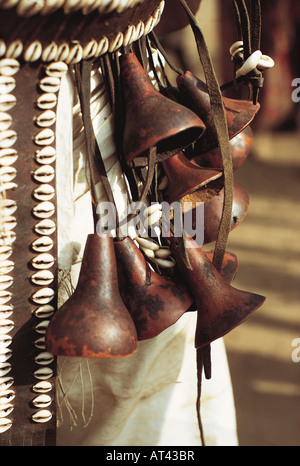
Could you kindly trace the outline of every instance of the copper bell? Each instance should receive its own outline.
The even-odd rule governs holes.
[[[224,200],[224,187],[219,193],[211,198],[208,202],[204,203],[204,244],[207,244],[216,241],[222,216]],[[230,230],[235,229],[245,218],[248,212],[249,206],[249,196],[247,192],[238,182],[234,182],[233,189],[232,217]]]
[[[188,270],[185,266],[180,253],[178,254],[177,242],[178,238],[174,237],[171,240],[173,253],[177,263],[181,271],[183,279],[187,285],[195,301],[197,309],[197,322],[195,338],[195,346],[197,349],[202,348],[228,333],[242,323],[256,310],[264,303],[265,297],[252,293],[239,290],[231,286],[222,276],[217,270],[204,252],[193,239],[187,237],[187,252],[192,266],[192,270]]]
[[[185,196],[196,191],[210,182],[221,177],[223,174],[221,170],[213,170],[199,167],[192,163],[181,152],[170,158],[164,161],[163,164],[164,171],[168,178],[168,184],[167,199],[170,204],[175,201],[179,200]]]
[[[211,107],[210,98],[206,84],[188,71],[177,77],[177,84],[182,96],[182,101],[202,119],[206,127],[205,135],[197,142],[195,150],[196,154],[205,153],[215,148],[218,144],[218,139],[213,119],[213,113]],[[224,104],[228,127],[229,139],[233,138],[252,122],[260,107],[258,102],[255,106],[252,102],[245,100],[240,100],[223,97]]]
[[[115,247],[117,262],[120,294],[131,315],[136,327],[139,341],[153,338],[178,321],[178,320],[189,308],[192,304],[193,300],[184,285],[177,283],[171,279],[158,274],[148,264],[140,250],[129,237],[115,242]]]
[[[237,273],[239,265],[239,262],[237,257],[234,253],[226,251],[225,252],[221,270],[220,273],[225,280],[229,283],[231,283],[234,279]],[[206,251],[205,253],[208,258],[213,263],[213,259],[214,251]]]
[[[131,354],[136,351],[137,335],[133,321],[119,294],[116,260],[114,251],[113,238],[107,235],[90,234],[87,238],[81,269],[77,286],[73,295],[59,308],[50,321],[46,334],[46,347],[48,351],[57,356],[66,356],[96,358],[102,358],[123,357]]]
[[[253,139],[253,133],[251,127],[247,126],[244,130],[232,138],[229,143],[231,152],[232,159],[233,171],[235,171],[240,168],[243,163],[245,162],[249,155],[251,150]],[[196,163],[199,166],[204,167],[208,167],[216,169],[222,169],[223,166],[220,148],[218,146],[206,153],[201,153],[193,157],[192,162]]]
[[[144,157],[148,150],[153,147],[157,147],[157,157],[161,160],[173,155],[197,140],[204,132],[205,126],[198,116],[185,107],[164,96],[156,90],[142,66],[134,53],[125,53],[120,56],[120,71],[124,97],[125,115],[125,123],[123,141],[125,157],[128,165],[139,164],[139,157]]]

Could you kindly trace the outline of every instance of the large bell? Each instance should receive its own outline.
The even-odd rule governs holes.
[[[199,117],[187,108],[164,96],[156,90],[134,53],[125,53],[120,56],[120,71],[124,97],[125,117],[125,123],[123,141],[125,157],[129,167],[133,163],[143,165],[138,158],[144,159],[147,152],[151,147],[157,147],[157,159],[161,160],[170,157],[194,142],[204,133],[205,126]]]
[[[172,279],[160,275],[151,269],[140,250],[129,237],[115,242],[115,249],[116,253],[120,293],[125,304],[129,311],[137,329],[138,340],[145,340],[156,336],[175,323],[189,308],[194,301],[184,285],[176,282]]]
[[[49,352],[59,356],[66,356],[96,358],[102,358],[123,357],[131,354],[136,350],[137,334],[133,321],[119,294],[116,262],[112,237],[105,235],[90,234],[87,239],[81,269],[77,286],[73,294],[52,317],[46,333],[46,347]]]
[[[251,150],[253,139],[253,133],[251,127],[247,126],[244,130],[235,136],[229,141],[232,160],[233,171],[235,171],[241,167],[241,165],[245,162],[249,155]],[[206,153],[201,153],[193,157],[192,162],[196,163],[199,166],[203,167],[207,167],[217,169],[222,169],[223,167],[221,152],[220,148],[218,146]]]
[[[186,284],[195,301],[197,312],[197,322],[195,338],[195,346],[197,349],[202,348],[228,333],[242,323],[256,310],[264,303],[265,297],[252,293],[239,290],[231,286],[222,276],[217,270],[207,256],[192,238],[186,238],[187,246],[187,251],[192,269],[191,271],[186,267],[181,255],[178,246],[178,238],[172,236],[171,241],[173,254],[180,269],[182,277]]]
[[[167,199],[170,204],[181,199],[185,196],[196,191],[210,182],[221,177],[223,173],[221,170],[215,170],[199,167],[192,163],[181,152],[164,161],[163,164],[164,171],[168,178],[168,184]]]
[[[188,71],[177,77],[177,84],[182,96],[182,102],[197,114],[203,121],[206,127],[205,133],[196,145],[195,152],[196,154],[208,152],[218,145],[218,138],[213,119],[213,114],[211,106],[210,98],[206,84]],[[252,122],[260,107],[259,102],[255,105],[251,102],[247,100],[240,100],[223,97],[223,99],[228,127],[229,139],[231,139],[242,131]]]

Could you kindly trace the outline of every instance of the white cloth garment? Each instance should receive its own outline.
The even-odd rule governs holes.
[[[197,381],[196,356],[194,345],[194,335],[197,313],[187,313],[174,325],[153,339],[139,342],[135,354],[121,359],[94,359],[58,358],[58,423],[57,446],[200,446],[201,442],[196,413]],[[57,186],[58,208],[59,294],[59,306],[66,300],[76,285],[87,234],[93,233],[93,220],[89,187],[87,180],[84,154],[85,146],[79,107],[71,73],[63,79],[58,104],[57,127]],[[207,446],[237,446],[234,403],[228,366],[224,345],[221,339],[212,344],[212,358],[213,378],[209,381],[203,380],[201,412]],[[120,213],[126,209],[125,185],[115,151],[112,133],[112,117],[109,103],[99,71],[95,70],[92,82],[91,110],[95,132]],[[106,199],[99,184],[99,199]]]

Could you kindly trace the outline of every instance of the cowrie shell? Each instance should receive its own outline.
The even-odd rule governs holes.
[[[9,403],[6,404],[0,405],[0,418],[3,418],[9,416],[12,412],[14,408],[13,404]]]
[[[0,76],[0,94],[8,94],[12,92],[15,89],[16,83],[15,79],[11,76]]]
[[[34,407],[39,408],[41,409],[46,408],[52,403],[52,398],[48,395],[42,394],[40,395],[39,395],[35,398],[32,401],[32,405],[33,403]]]
[[[46,128],[42,130],[34,137],[34,141],[37,145],[41,145],[44,146],[49,145],[54,141],[55,135],[54,131],[49,128]]]
[[[0,362],[5,362],[9,360],[12,355],[12,350],[9,348],[1,348],[0,351]],[[1,392],[0,395],[1,397]]]
[[[8,76],[12,76],[16,74],[19,70],[20,68],[20,64],[16,59],[10,58],[4,58],[0,60],[0,74]]]
[[[6,432],[10,427],[11,429],[12,424],[12,420],[11,420],[7,418],[1,418],[0,421],[0,434]]]
[[[7,130],[0,133],[0,148],[3,149],[8,148],[15,144],[15,143],[17,139],[17,134],[15,131],[11,130]]]
[[[56,115],[54,111],[52,110],[46,110],[41,114],[34,118],[36,123],[39,127],[49,127],[51,126],[55,123],[56,119]]]
[[[55,171],[53,167],[50,165],[43,165],[37,169],[34,173],[33,176],[36,181],[41,183],[45,183],[47,184],[53,180],[55,175]]]
[[[236,51],[237,50],[241,48],[242,46],[242,49],[244,45],[243,41],[237,41],[233,44],[232,44],[229,50],[230,55],[233,55]]]
[[[55,358],[53,354],[48,352],[42,352],[35,357],[35,362],[40,365],[47,365],[51,364],[54,360]]]
[[[0,305],[5,304],[11,299],[12,295],[12,293],[6,290],[0,290]]]
[[[45,320],[37,324],[35,328],[36,332],[40,334],[45,335],[46,331],[50,321],[49,320]]]
[[[58,46],[53,42],[48,45],[49,46],[44,47],[42,54],[42,61],[45,62],[51,62],[55,61],[57,54]],[[47,71],[47,68],[46,69]]]
[[[0,114],[0,131],[4,131],[9,129],[12,123],[12,117],[8,113],[1,111]]]
[[[17,209],[17,206],[16,201],[9,199],[4,199],[6,200],[0,201],[1,213],[2,211],[4,216],[9,216],[13,214],[14,214]],[[0,168],[0,177],[2,173],[1,169]]]
[[[57,103],[57,97],[54,93],[50,92],[52,93],[47,92],[49,93],[45,93],[38,97],[36,104],[38,108],[42,110],[51,109],[55,107]]]
[[[43,219],[45,220],[41,220],[38,224],[35,225],[35,232],[41,235],[50,235],[55,232],[56,228],[55,222],[50,219]]]
[[[32,264],[35,269],[48,269],[52,267],[55,261],[53,256],[47,253],[41,253],[32,259]]]
[[[39,252],[46,252],[50,250],[53,246],[53,241],[50,237],[46,236],[42,236],[34,241],[31,246],[34,251]]]
[[[53,376],[53,370],[50,368],[45,366],[40,368],[35,371],[34,372],[34,377],[40,380],[47,380]]]
[[[28,62],[32,62],[36,61],[40,58],[42,51],[42,44],[38,41],[34,41],[28,46],[24,53],[24,60]]]
[[[9,183],[12,181],[13,181],[17,174],[17,172],[15,168],[10,166],[5,166],[0,168],[0,178],[3,183]]]
[[[10,335],[6,334],[0,334],[0,348],[5,348],[9,346],[11,344],[12,338]],[[3,376],[2,374],[1,377]]]
[[[16,104],[16,97],[11,94],[1,94],[0,92],[0,110],[1,112],[5,112],[11,110]]]
[[[48,184],[41,184],[43,185],[39,186],[34,190],[33,195],[37,201],[49,201],[53,198],[55,194],[55,190],[54,187]]]
[[[169,260],[163,259],[157,257],[153,259],[153,263],[154,261],[159,267],[167,269],[176,267],[175,266],[175,262]]]
[[[41,338],[36,339],[34,343],[35,347],[39,349],[43,350],[47,349],[45,347],[45,337],[41,337]]]
[[[17,12],[19,16],[28,17],[32,16],[38,13],[43,8],[44,2],[39,1],[35,0],[35,1],[22,0],[18,3],[17,8]]]
[[[262,56],[257,66],[258,69],[267,69],[272,68],[276,65],[275,64],[274,60],[270,57],[266,55],[262,55]]]
[[[41,149],[37,151],[36,150],[35,158],[37,162],[44,165],[45,164],[49,164],[53,163],[56,159],[56,151],[54,147],[50,146],[46,146]]]
[[[159,246],[154,240],[146,238],[140,237],[135,238],[135,239],[141,247],[146,248],[146,249],[155,251],[159,249]]]
[[[82,59],[83,55],[83,51],[82,47],[79,43],[75,43],[70,49],[68,57],[65,60],[67,64],[74,64],[79,63]]]
[[[16,218],[13,216],[6,216],[5,218],[2,226],[3,230],[7,231],[8,232],[16,227],[17,223]]]
[[[2,165],[9,166],[15,163],[18,158],[17,152],[15,149],[11,148],[0,149],[0,164]]]
[[[0,379],[0,392],[3,392],[7,390],[13,385],[14,381],[15,380],[11,377],[4,377]]]
[[[6,275],[10,273],[14,268],[14,262],[9,260],[5,260],[0,262],[0,275]],[[1,309],[0,311],[1,313]]]
[[[50,76],[45,76],[47,77],[42,78],[39,83],[39,86],[42,91],[48,93],[55,93],[59,91],[60,87],[60,82],[61,82],[59,78]]]
[[[149,206],[144,210],[144,214],[145,216],[149,216],[158,211],[161,211],[162,209],[162,208],[161,204],[157,203],[153,203],[153,204]]]
[[[13,313],[13,309],[12,305],[1,305],[0,308],[0,319],[8,319]]]
[[[3,405],[11,403],[14,399],[15,397],[15,393],[13,390],[9,389],[2,392],[0,392],[0,405]]]
[[[41,286],[45,286],[50,285],[53,281],[54,279],[54,275],[50,271],[46,270],[42,270],[37,272],[31,276],[31,280],[33,284]]]
[[[58,47],[57,55],[56,59],[60,61],[64,61],[67,60],[70,51],[68,43],[65,42],[65,43],[60,44]]]
[[[12,285],[13,281],[13,278],[11,276],[5,275],[1,276],[0,274],[0,290],[4,290],[8,288]]]
[[[169,248],[165,247],[163,247],[156,251],[155,252],[155,256],[159,258],[164,259],[168,258],[172,253],[172,252]]]
[[[45,381],[41,381],[33,385],[32,390],[36,393],[47,393],[52,390],[52,384],[49,382]]]
[[[3,377],[7,375],[11,370],[11,364],[7,362],[4,362],[0,363],[0,377]]]
[[[2,262],[8,260],[12,253],[12,246],[8,245],[2,245],[4,246],[0,246],[0,261]]]
[[[155,252],[152,250],[145,248],[141,247],[141,249],[147,257],[152,258],[156,257],[155,256]]]
[[[54,204],[48,201],[44,201],[36,205],[33,209],[33,213],[35,217],[40,218],[48,218],[52,216],[55,212],[55,208]]]
[[[2,334],[6,334],[10,332],[14,327],[14,322],[8,319],[3,319],[1,320],[0,321],[0,333]]]
[[[32,418],[33,422],[40,423],[45,423],[50,421],[52,417],[52,414],[49,410],[43,409],[32,414]]]
[[[21,40],[15,40],[10,44],[8,45],[6,55],[7,57],[17,59],[22,54],[23,50],[23,44]]]
[[[47,304],[50,302],[51,302],[55,295],[55,291],[53,289],[46,287],[35,292],[31,297],[32,301],[37,304]]]
[[[38,318],[45,319],[50,318],[53,314],[55,310],[56,309],[52,306],[48,304],[47,305],[39,306],[34,312],[35,316]]]
[[[244,63],[241,68],[237,70],[236,75],[237,78],[241,76],[245,76],[256,68],[262,56],[262,52],[258,50],[259,51],[254,52]]]
[[[60,78],[68,71],[68,65],[62,61],[57,61],[59,62],[53,62],[48,65],[47,66],[45,70],[45,71],[48,76]]]

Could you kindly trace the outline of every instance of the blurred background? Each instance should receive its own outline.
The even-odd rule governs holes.
[[[240,446],[300,446],[300,363],[292,361],[293,341],[300,338],[300,140],[299,123],[300,104],[292,101],[292,81],[300,76],[300,0],[262,0],[263,23],[262,28],[262,52],[275,60],[275,68],[266,71],[264,87],[260,94],[261,109],[251,127],[254,132],[254,140],[249,158],[235,174],[235,179],[247,189],[250,197],[250,208],[246,219],[230,233],[228,249],[236,254],[239,260],[239,270],[234,282],[235,287],[267,296],[266,302],[249,320],[225,337],[235,399],[239,442]],[[229,46],[237,40],[231,0],[202,0],[196,17],[205,37],[220,84],[233,80],[233,69],[229,53]],[[178,31],[164,36],[163,42],[168,53],[199,77],[203,75],[192,32],[188,26]],[[240,90],[234,90],[238,99]]]

